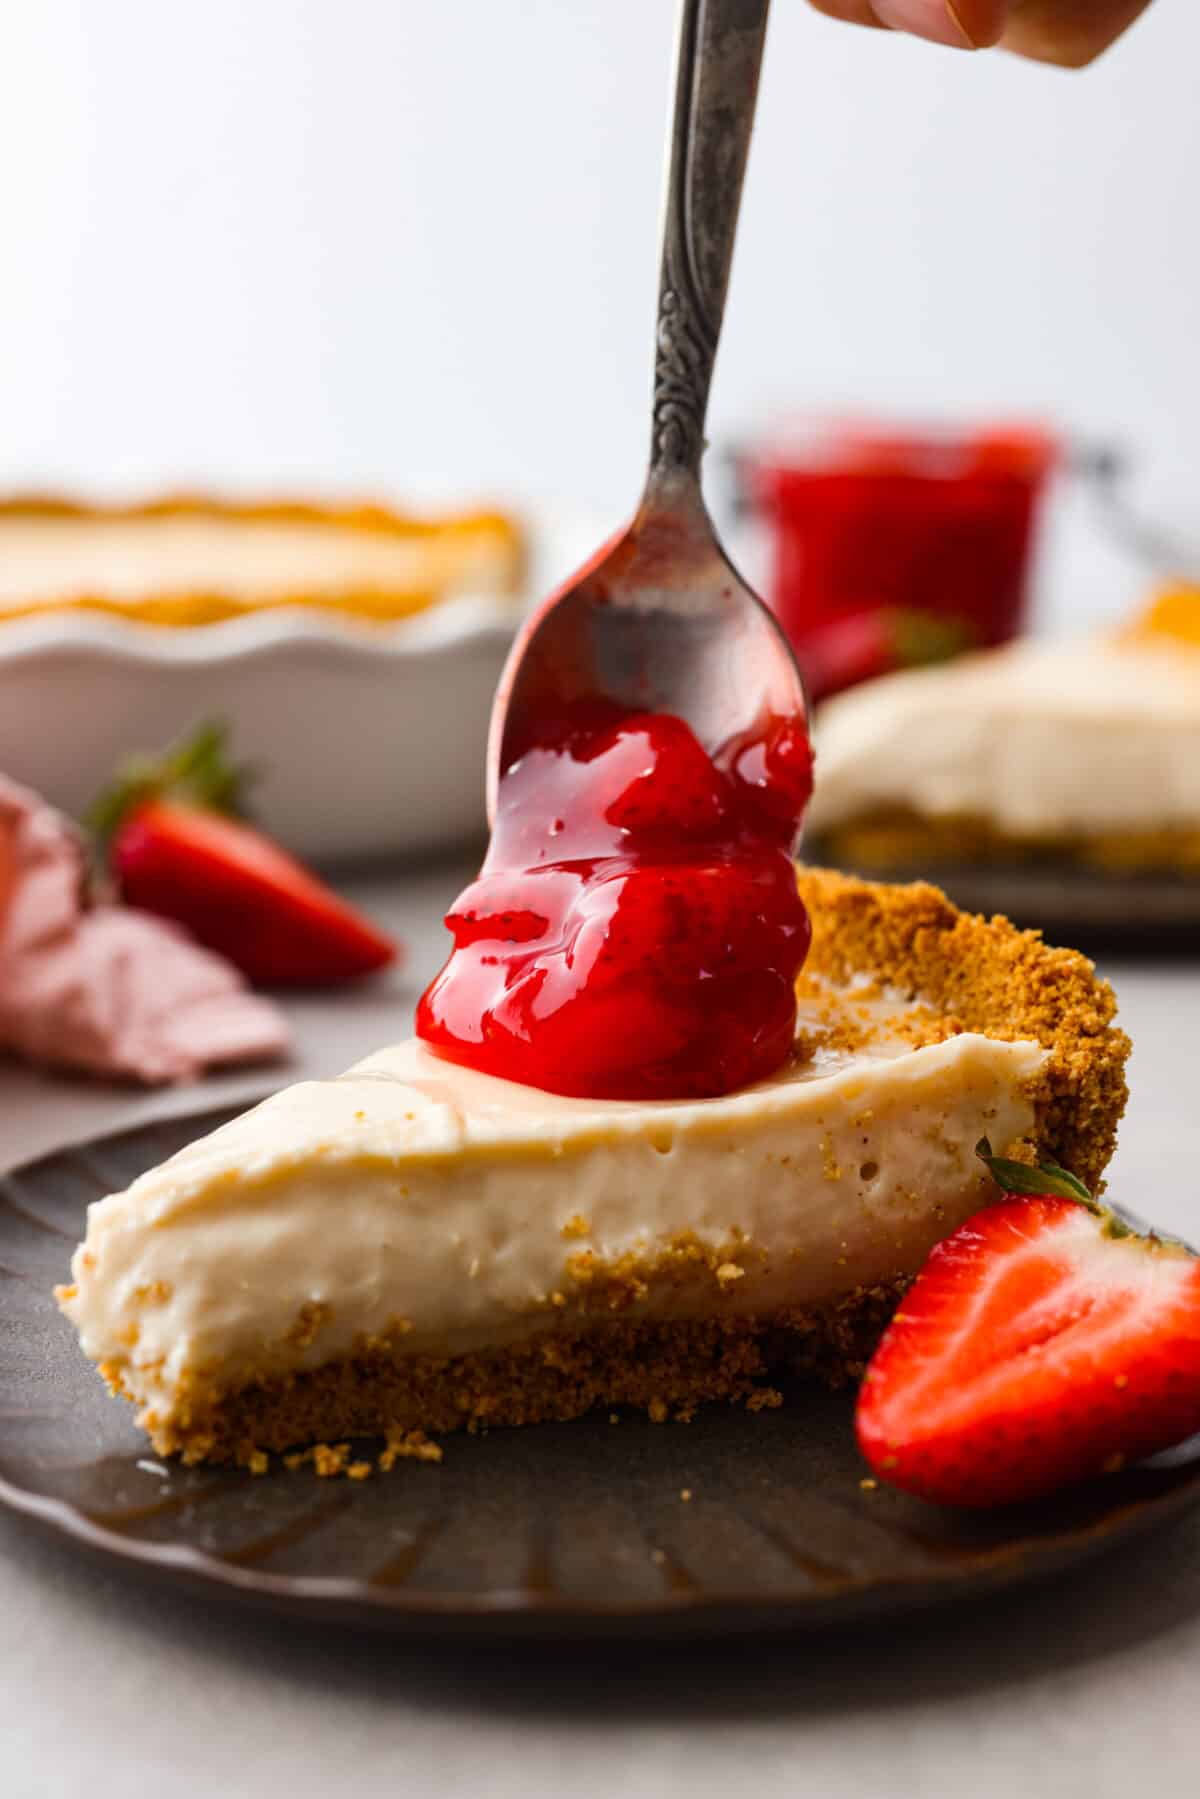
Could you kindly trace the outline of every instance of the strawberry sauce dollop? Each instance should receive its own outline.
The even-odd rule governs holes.
[[[501,779],[493,837],[482,871],[446,916],[456,947],[418,1005],[417,1033],[441,1055],[495,1076],[566,1095],[649,1100],[707,1097],[732,1091],[775,1072],[792,1050],[796,1011],[794,983],[810,946],[810,923],[797,889],[791,854],[812,785],[812,755],[802,722],[775,718],[709,757],[687,724],[670,714],[602,714],[574,711],[513,762]]]

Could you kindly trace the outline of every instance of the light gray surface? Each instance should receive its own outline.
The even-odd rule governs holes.
[[[676,1649],[436,1650],[273,1622],[142,1586],[0,1515],[0,1791],[6,1799],[123,1799],[136,1790],[164,1799],[260,1795],[305,1799],[343,1786],[361,1799],[448,1795],[543,1796],[790,1795],[976,1799],[1122,1799],[1151,1784],[1157,1799],[1196,1794],[1200,1772],[1195,1720],[1200,1658],[1200,1517],[1067,1583],[978,1608],[818,1638]],[[1112,967],[1134,1043],[1133,1099],[1113,1177],[1113,1193],[1166,1227],[1200,1238],[1200,1193],[1190,1161],[1197,1139],[1194,1038],[1200,1015],[1200,960]],[[407,1031],[413,997],[441,951],[436,916],[465,870],[447,867],[361,892],[411,943],[409,972],[352,999],[304,998],[295,1003],[299,1070],[332,1071],[388,1036]],[[148,1098],[41,1081],[7,1069],[0,1077],[0,1164],[172,1107],[187,1110],[262,1090],[262,1079],[209,1083],[199,1091]]]

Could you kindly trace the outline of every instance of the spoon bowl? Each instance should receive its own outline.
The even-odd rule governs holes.
[[[674,119],[669,164],[657,328],[651,456],[645,491],[634,520],[531,616],[518,636],[499,686],[491,720],[487,774],[489,816],[494,819],[500,775],[536,742],[546,719],[592,702],[629,712],[667,712],[685,719],[709,753],[774,718],[806,720],[805,694],[792,650],[770,611],[735,571],[717,537],[699,486],[707,399],[721,325],[770,0],[682,0]]]
[[[684,486],[677,505],[643,504],[634,522],[530,616],[514,646],[493,707],[488,763],[490,817],[500,773],[537,741],[541,721],[592,701],[609,702],[624,712],[671,713],[686,720],[709,753],[772,717],[805,717],[805,699],[798,668],[775,619],[731,565],[708,518],[697,488]]]

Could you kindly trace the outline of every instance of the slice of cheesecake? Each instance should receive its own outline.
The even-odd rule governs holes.
[[[816,735],[821,776],[808,816],[806,841],[820,854],[866,874],[884,875],[981,865],[1077,867],[1116,876],[1153,872],[1200,876],[1200,647],[1181,630],[1174,611],[1183,611],[1199,638],[1200,595],[1168,612],[1162,606],[1127,631],[1074,641],[1025,640],[942,664],[885,675],[831,699],[818,714]]]
[[[321,505],[304,502],[231,502],[201,497],[171,497],[132,506],[88,507],[64,500],[21,498],[0,501],[0,621],[45,612],[99,612],[144,624],[193,627],[280,607],[314,608],[366,621],[391,621],[457,595],[510,595],[519,587],[524,565],[524,538],[514,519],[502,513],[477,511],[423,517],[402,514],[374,505]]]
[[[432,1430],[574,1417],[596,1404],[641,1406],[660,1418],[714,1398],[751,1400],[776,1364],[809,1365],[836,1379],[857,1372],[901,1291],[932,1245],[994,1192],[974,1150],[983,1135],[1008,1156],[1049,1156],[1099,1184],[1125,1098],[1126,1037],[1113,1026],[1114,998],[1087,961],[1006,924],[960,915],[931,887],[890,888],[811,871],[800,880],[817,932],[800,987],[800,1020],[793,1058],[775,1077],[721,1099],[655,1103],[571,1099],[512,1084],[448,1062],[414,1040],[380,1052],[337,1080],[292,1086],[93,1207],[61,1304],[111,1388],[132,1400],[158,1451],[196,1460],[253,1460],[263,1451],[399,1428]]]

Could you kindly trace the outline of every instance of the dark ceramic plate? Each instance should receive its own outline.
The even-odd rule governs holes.
[[[409,1632],[541,1636],[700,1634],[816,1625],[988,1592],[1066,1569],[1169,1518],[1200,1498],[1200,1459],[1132,1470],[1051,1504],[988,1518],[946,1512],[881,1488],[863,1489],[847,1397],[799,1388],[777,1412],[709,1409],[688,1426],[655,1426],[633,1415],[448,1440],[442,1466],[408,1463],[363,1483],[320,1480],[309,1470],[260,1476],[168,1467],[153,1457],[125,1405],[108,1395],[50,1298],[84,1224],[84,1206],[225,1118],[215,1113],[132,1132],[51,1156],[0,1181],[0,1499],[96,1551],[215,1597],[224,1593],[282,1611]]]
[[[1049,941],[1084,948],[1155,949],[1178,953],[1189,948],[1200,949],[1200,880],[1165,876],[1107,876],[1050,864],[1026,867],[917,867],[888,870],[888,881],[928,880],[942,888],[954,903],[967,912],[1004,915],[1023,928],[1042,928]],[[806,845],[806,854],[813,863],[825,865],[827,854],[818,840]],[[876,871],[854,869],[870,878],[879,878]]]

